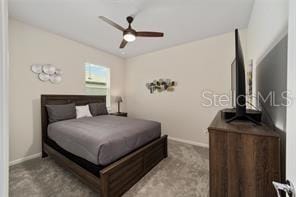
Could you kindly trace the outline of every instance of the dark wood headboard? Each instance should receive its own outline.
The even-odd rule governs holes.
[[[45,143],[47,138],[47,128],[49,123],[48,120],[48,115],[46,107],[46,105],[53,105],[74,103],[77,105],[86,105],[90,103],[105,103],[106,101],[106,96],[101,96],[81,95],[41,95],[41,116],[42,136],[42,151],[43,149],[43,143]]]

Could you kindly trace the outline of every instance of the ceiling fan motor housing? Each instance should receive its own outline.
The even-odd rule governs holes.
[[[131,34],[135,36],[136,36],[136,31],[132,29],[127,29],[123,32],[123,36],[127,34]]]
[[[131,24],[133,22],[134,18],[131,16],[129,16],[126,18],[129,24]]]

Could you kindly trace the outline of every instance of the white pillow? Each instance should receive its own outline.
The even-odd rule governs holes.
[[[92,117],[91,112],[90,114],[89,106],[87,105],[83,106],[76,106],[76,116],[77,120],[79,118],[88,117]]]

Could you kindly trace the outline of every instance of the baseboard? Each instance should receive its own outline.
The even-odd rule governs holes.
[[[9,166],[12,166],[26,161],[40,157],[41,157],[42,154],[41,153],[37,153],[37,154],[30,155],[23,158],[22,158],[9,162]]]
[[[185,140],[177,138],[172,137],[168,137],[169,140],[171,140],[184,143],[188,144],[202,147],[209,148],[209,145],[204,143],[196,142],[188,140]]]

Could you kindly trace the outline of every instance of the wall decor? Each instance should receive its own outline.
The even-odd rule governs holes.
[[[171,80],[172,79],[165,79],[167,80],[161,79],[157,80],[152,81],[154,82],[148,83],[146,85],[146,86],[150,91],[151,94],[155,92],[156,89],[158,92],[169,91],[174,91],[175,85],[176,87],[176,82]]]
[[[36,74],[37,74],[39,79],[44,82],[49,81],[54,84],[60,83],[62,80],[62,74],[63,74],[61,69],[55,67],[54,65],[50,64],[33,64],[31,67],[32,72]]]
[[[247,85],[248,89],[246,90],[248,90],[247,97],[247,107],[252,108],[253,108],[252,103],[253,105],[253,80],[254,66],[253,66],[254,64],[252,59],[251,59],[248,65],[247,76]]]

